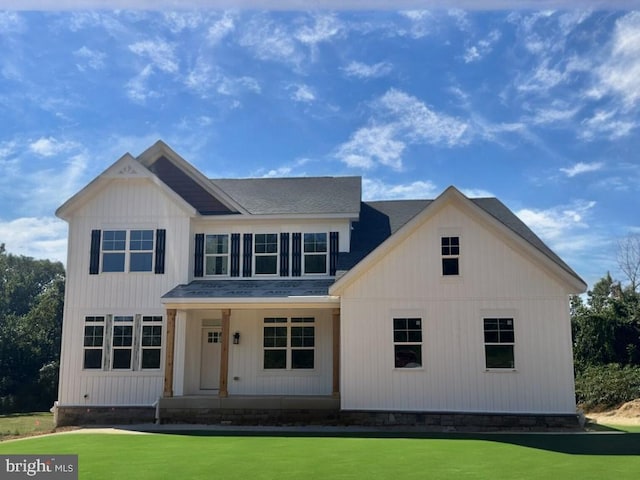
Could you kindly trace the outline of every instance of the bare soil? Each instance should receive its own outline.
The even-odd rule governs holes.
[[[603,412],[593,412],[585,413],[585,417],[592,422],[600,424],[621,425],[640,425],[640,399],[635,399],[624,404],[617,409]]]

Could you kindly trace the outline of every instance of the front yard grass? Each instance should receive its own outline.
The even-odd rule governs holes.
[[[54,428],[53,421],[53,415],[48,412],[36,412],[34,413],[24,413],[4,415],[0,415],[0,441],[9,438],[17,436],[33,435],[52,432]]]
[[[426,479],[532,479],[567,478],[593,479],[612,478],[619,480],[636,478],[640,467],[640,433],[562,434],[417,434],[402,436],[389,434],[343,435],[248,433],[199,432],[172,434],[148,434],[140,435],[87,433],[83,432],[25,439],[0,443],[0,454],[79,454],[79,478],[96,480],[119,478],[154,479],[279,479],[357,479],[366,478],[402,480],[415,478]]]

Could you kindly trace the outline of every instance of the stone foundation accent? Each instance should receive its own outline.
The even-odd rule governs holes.
[[[53,410],[54,416],[54,423],[55,427],[70,426],[93,425],[108,425],[144,423],[155,423],[156,408],[152,407],[123,407],[119,406],[109,407],[92,407],[70,406],[54,406]]]
[[[262,409],[247,405],[231,408],[212,408],[197,404],[191,407],[178,404],[163,407],[161,402],[159,424],[208,424],[248,426],[331,426],[368,427],[399,431],[446,432],[549,431],[580,431],[579,415],[541,414],[462,413],[456,412],[387,412],[365,411],[342,411],[332,408],[275,408],[275,404]],[[56,407],[55,426],[86,425],[109,425],[157,422],[155,407]]]

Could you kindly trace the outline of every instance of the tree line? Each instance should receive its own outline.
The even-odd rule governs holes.
[[[10,254],[6,252],[4,244],[0,244],[0,413],[6,413],[48,410],[56,400],[64,297],[65,270],[61,263]]]
[[[624,402],[640,398],[640,235],[632,235],[620,241],[617,256],[618,263],[620,270],[626,278],[622,281],[616,280],[608,273],[602,278],[587,292],[586,301],[576,295],[571,301],[571,311],[574,361],[576,377],[576,395],[578,403],[587,409],[602,409],[614,407]]]

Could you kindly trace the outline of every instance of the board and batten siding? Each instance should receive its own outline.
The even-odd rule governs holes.
[[[463,210],[450,203],[442,208],[346,288],[341,298],[341,408],[347,410],[538,413],[575,413],[574,385],[567,287],[513,242],[506,241],[493,227],[477,221]],[[485,367],[483,317],[513,317],[515,328],[515,370],[488,371]],[[393,317],[421,317],[423,322],[422,368],[394,369]],[[460,276],[444,278],[441,273],[440,236],[460,236]]]
[[[175,201],[150,180],[128,178],[114,180],[74,212],[69,222],[67,273],[61,359],[59,405],[150,405],[162,394],[165,328],[163,328],[163,348],[160,369],[139,371],[113,371],[83,370],[83,336],[85,316],[100,315],[161,315],[167,317],[159,298],[176,285],[185,282],[188,277],[190,220],[188,214],[176,205]],[[89,274],[91,231],[95,229],[166,229],[165,274],[156,274],[152,272],[134,273],[129,272]]]

